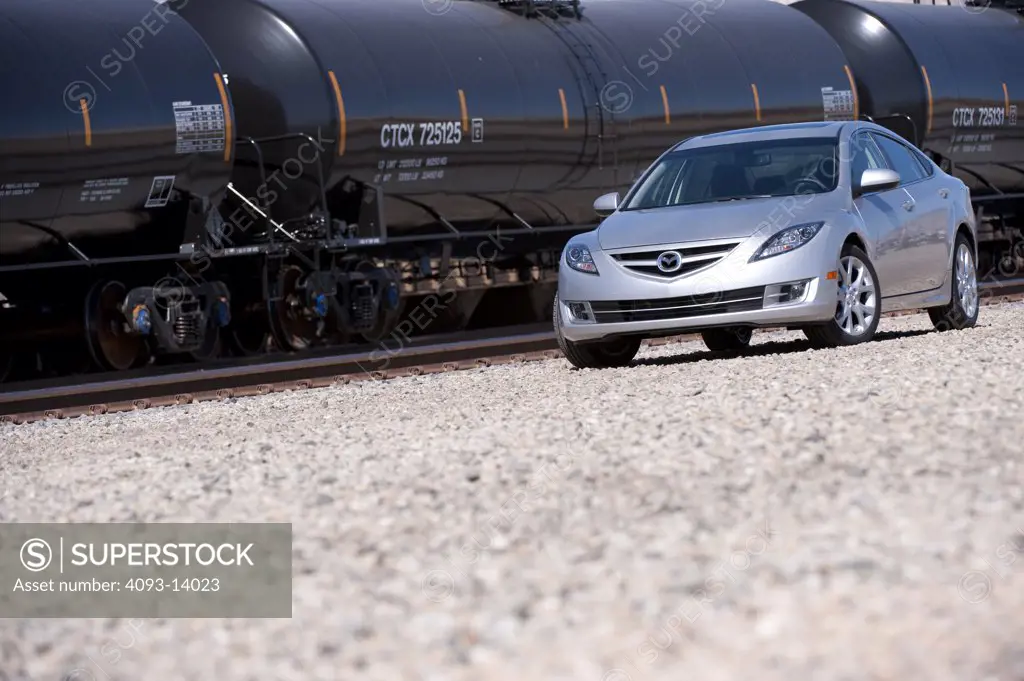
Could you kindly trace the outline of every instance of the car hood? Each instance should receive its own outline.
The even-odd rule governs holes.
[[[616,212],[604,220],[598,228],[597,236],[602,249],[612,249],[722,239],[745,238],[770,225],[782,227],[788,223],[797,224],[811,203],[806,196],[793,197],[777,197]]]

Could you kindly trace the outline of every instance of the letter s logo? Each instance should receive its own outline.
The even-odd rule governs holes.
[[[97,99],[96,91],[93,85],[86,81],[74,81],[67,85],[64,91],[64,105],[72,113],[82,114],[83,100],[86,111],[91,111],[95,106]]]
[[[47,568],[52,561],[52,551],[48,543],[44,540],[37,538],[31,538],[22,545],[20,553],[20,558],[23,565],[26,569],[32,572],[39,572]]]

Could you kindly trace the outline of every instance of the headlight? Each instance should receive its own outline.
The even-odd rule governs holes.
[[[794,250],[809,242],[823,228],[824,222],[802,224],[784,229],[773,236],[751,257],[750,262],[767,258]]]
[[[568,265],[573,269],[582,272],[592,274],[599,274],[591,254],[587,247],[579,244],[570,244],[566,247],[565,254],[565,258]]]

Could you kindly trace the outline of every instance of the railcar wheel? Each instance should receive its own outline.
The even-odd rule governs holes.
[[[125,286],[117,281],[102,281],[95,284],[86,298],[85,311],[86,338],[90,355],[95,364],[106,370],[124,371],[139,365],[147,353],[145,340],[141,336],[130,333],[127,321],[119,308],[128,293]]]
[[[391,270],[385,270],[379,293],[380,298],[379,305],[374,311],[376,317],[372,326],[361,330],[357,335],[359,339],[368,344],[374,344],[382,342],[391,335],[406,312],[416,310],[409,307],[409,299],[400,295],[400,278]]]
[[[268,306],[260,306],[260,310],[247,310],[243,313],[235,313],[229,329],[230,345],[237,354],[246,357],[257,356],[267,353],[271,348],[273,340],[270,331]]]
[[[358,337],[363,343],[374,344],[379,343],[386,340],[394,331],[398,322],[406,312],[408,306],[406,299],[399,300],[395,311],[382,311],[374,326],[370,329],[357,333]]]
[[[196,362],[207,362],[219,358],[222,352],[223,345],[221,335],[220,327],[213,318],[207,320],[203,338],[203,342],[200,348],[189,353],[189,357]]]
[[[287,266],[281,270],[277,278],[277,295],[271,304],[271,320],[274,337],[282,349],[297,351],[306,350],[318,340],[318,320],[311,316],[305,301],[305,294],[303,289],[305,282],[305,273],[298,266]]]

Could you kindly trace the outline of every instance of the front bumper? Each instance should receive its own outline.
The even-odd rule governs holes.
[[[708,269],[671,280],[637,274],[627,269],[604,252],[592,252],[600,275],[577,272],[562,263],[559,276],[559,324],[562,335],[572,342],[593,341],[626,335],[659,336],[725,326],[773,327],[825,322],[835,316],[838,282],[827,274],[836,268],[836,256],[826,238],[811,242],[796,251],[753,263],[748,262],[751,253],[742,246]],[[804,283],[803,295],[779,304],[780,286],[796,282]],[[580,319],[582,311],[588,319]]]

